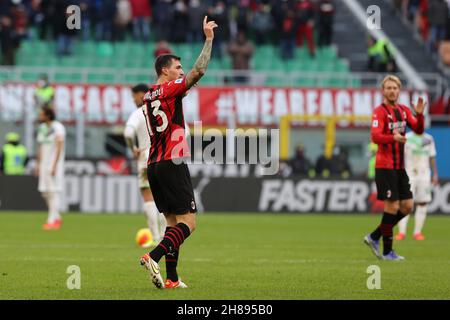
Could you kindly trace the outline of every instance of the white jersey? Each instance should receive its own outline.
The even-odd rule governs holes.
[[[52,121],[49,126],[45,123],[40,124],[38,128],[37,141],[39,144],[40,158],[39,177],[39,187],[40,191],[61,191],[63,182],[62,180],[64,176],[65,148],[63,148],[56,164],[56,171],[54,177],[50,177],[53,164],[54,164],[56,156],[56,140],[59,139],[65,141],[66,132],[64,127],[59,121]]]
[[[436,157],[436,152],[434,140],[432,136],[426,133],[420,135],[410,132],[406,134],[407,141],[405,145],[405,168],[408,174],[411,179],[426,180],[430,180],[431,178],[430,158]]]
[[[138,169],[146,168],[149,154],[150,146],[150,140],[147,126],[145,118],[142,107],[139,107],[131,113],[127,122],[126,123],[124,135],[127,137],[134,139],[136,136],[137,140],[138,146],[140,150],[140,155],[138,161]],[[132,131],[128,130],[132,128]]]

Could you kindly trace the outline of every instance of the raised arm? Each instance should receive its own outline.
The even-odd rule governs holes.
[[[186,79],[186,88],[189,89],[196,84],[205,73],[209,62],[211,57],[212,43],[214,37],[214,33],[213,29],[218,26],[214,21],[207,22],[207,16],[204,17],[203,23],[203,27],[204,33],[206,37],[204,46],[202,50],[191,71],[187,74]]]
[[[407,120],[408,124],[413,131],[418,134],[422,134],[424,131],[424,117],[423,113],[426,106],[426,104],[423,99],[424,98],[420,97],[417,104],[413,106],[415,110],[416,114],[415,118],[411,111],[407,108]]]

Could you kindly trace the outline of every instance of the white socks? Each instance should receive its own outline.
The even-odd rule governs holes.
[[[163,215],[159,213],[155,203],[154,201],[150,201],[148,202],[144,202],[143,207],[145,213],[147,217],[147,220],[149,228],[153,236],[154,240],[154,241],[159,242],[164,234],[164,232],[161,236],[160,229],[160,216]]]
[[[406,234],[407,228],[407,226],[409,219],[410,214],[408,214],[408,215],[404,217],[400,220],[398,224],[399,228],[399,233]]]
[[[415,223],[414,234],[421,233],[424,225],[427,213],[427,205],[421,206],[418,205],[416,208],[415,215]]]
[[[51,224],[55,222],[57,220],[61,220],[61,216],[59,212],[60,202],[60,197],[59,193],[55,192],[47,192],[45,196],[46,201],[48,206],[48,218],[47,223]]]
[[[425,221],[427,213],[427,207],[426,205],[422,206],[417,204],[415,212],[415,222],[414,235],[422,232],[422,231]],[[399,225],[399,233],[401,233],[406,234],[407,228],[407,224],[409,219],[409,215],[408,215],[401,220],[398,225]]]

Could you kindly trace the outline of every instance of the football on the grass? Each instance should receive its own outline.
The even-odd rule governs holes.
[[[151,244],[153,239],[151,231],[147,228],[142,228],[137,232],[136,237],[135,239],[137,244],[142,247],[147,247]]]

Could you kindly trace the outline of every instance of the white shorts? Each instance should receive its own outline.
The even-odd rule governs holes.
[[[410,181],[411,186],[411,190],[413,194],[413,198],[415,203],[427,203],[431,202],[432,198],[432,188],[430,179],[417,179],[411,178]]]
[[[38,189],[39,192],[62,192],[63,190],[64,176],[62,175],[51,176],[50,174],[40,174],[39,178]]]

